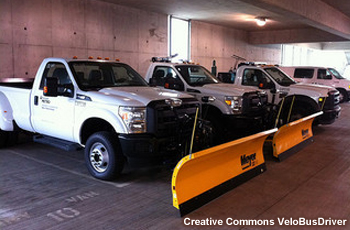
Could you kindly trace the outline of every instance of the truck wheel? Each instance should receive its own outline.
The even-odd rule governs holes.
[[[209,117],[208,115],[207,120],[210,121],[211,131],[212,139],[211,141],[213,146],[221,144],[226,142],[227,141],[227,137],[228,136],[224,135],[223,126],[218,119],[219,119],[218,117],[210,116]]]
[[[91,175],[99,179],[106,180],[110,180],[116,178],[121,172],[124,166],[124,158],[122,154],[121,149],[118,143],[118,138],[114,133],[104,132],[98,132],[90,136],[87,141],[85,148],[85,159],[87,167]]]
[[[348,99],[348,95],[346,91],[347,90],[341,89],[338,88],[337,90],[339,91],[339,97],[340,103],[342,103],[348,101],[349,97]]]
[[[6,146],[12,146],[16,144],[18,140],[19,132],[17,131],[10,131],[12,132],[8,132],[8,134]]]
[[[290,116],[289,122],[295,121],[312,114],[313,112],[308,109],[301,106],[295,106],[295,107],[292,111],[291,115]],[[289,109],[288,109],[284,111],[283,120],[283,125],[287,123],[288,113],[289,113]]]
[[[2,148],[6,146],[6,143],[8,139],[8,132],[7,132],[0,130],[0,148]]]

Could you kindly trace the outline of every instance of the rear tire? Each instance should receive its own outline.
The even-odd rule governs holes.
[[[7,132],[0,130],[0,148],[6,147],[6,144],[8,140],[8,132]]]
[[[88,139],[86,143],[85,150],[85,160],[88,170],[92,176],[99,179],[106,180],[111,180],[116,178],[120,174],[123,169],[124,165],[124,158],[119,144],[117,135],[113,133],[102,131],[91,135]]]

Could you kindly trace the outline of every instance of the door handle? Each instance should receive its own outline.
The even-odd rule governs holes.
[[[38,106],[36,105],[38,105],[39,97],[38,96],[34,96],[34,105]]]

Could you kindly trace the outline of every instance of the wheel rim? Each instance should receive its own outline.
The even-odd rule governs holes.
[[[341,92],[340,91],[339,97],[339,101],[342,102],[343,102],[344,98],[344,94]]]
[[[98,143],[93,144],[91,148],[90,149],[89,157],[90,161],[90,163],[95,170],[100,173],[102,173],[106,171],[108,167],[109,163],[109,156],[107,148],[101,143],[98,142]]]

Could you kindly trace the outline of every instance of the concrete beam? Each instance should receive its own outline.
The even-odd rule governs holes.
[[[342,38],[345,40],[350,40],[350,18],[338,10],[332,7],[324,2],[320,0],[292,0],[294,1],[286,0],[242,0],[242,2],[248,3],[257,7],[259,7],[281,15],[286,16],[293,20],[299,21],[317,29],[322,30],[328,33],[333,34]]]
[[[298,43],[304,43],[323,42],[347,41],[346,39],[314,28],[306,28],[302,29],[279,30],[269,31],[252,31],[248,33],[249,43],[252,44],[275,44]]]

